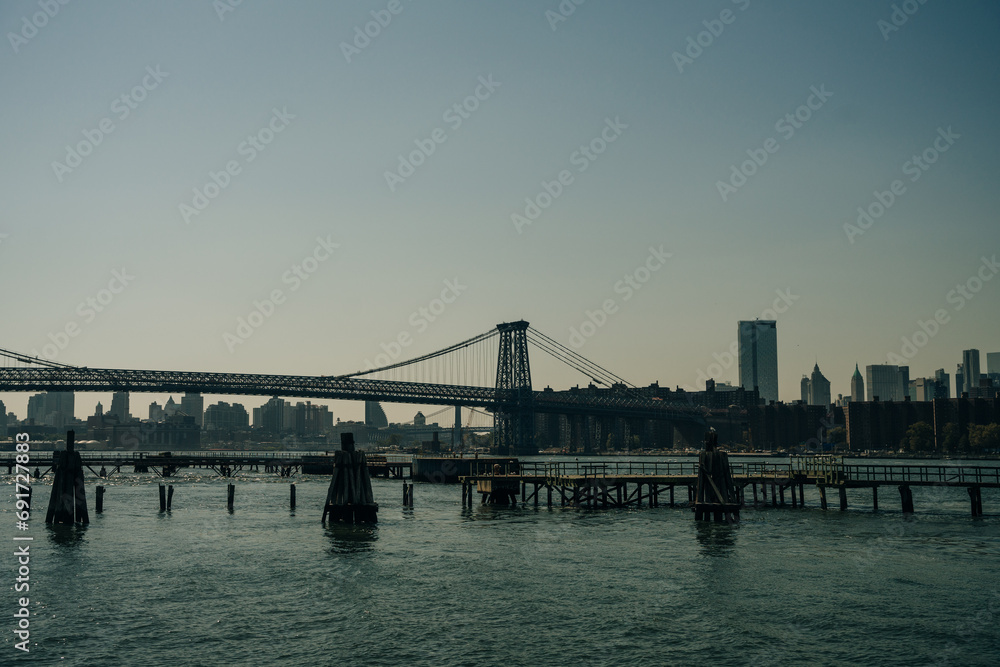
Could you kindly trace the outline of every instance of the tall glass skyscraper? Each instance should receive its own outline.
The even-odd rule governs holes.
[[[777,346],[776,341],[776,322],[772,320],[756,320],[752,321],[739,321],[738,326],[738,340],[740,385],[745,389],[758,389],[759,397],[766,402],[778,400]]]
[[[962,364],[963,368],[963,386],[959,391],[972,393],[975,388],[978,388],[981,374],[980,359],[979,349],[963,350],[963,360]]]

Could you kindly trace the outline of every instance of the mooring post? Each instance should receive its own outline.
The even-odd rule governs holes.
[[[878,485],[872,487],[873,508],[873,512],[878,512]]]
[[[104,486],[96,486],[96,513],[103,513],[103,498],[105,489]],[[30,504],[30,486],[29,488],[29,506]]]
[[[796,490],[793,482],[789,487],[791,494],[791,504],[793,509],[797,508]]]
[[[967,487],[967,490],[970,498],[971,508],[972,517],[978,517],[983,515],[982,509],[981,490],[978,486]]]
[[[842,485],[839,487],[840,505],[840,511],[846,511],[848,507],[846,487]]]
[[[159,512],[166,512],[166,497],[165,492],[166,490],[164,484],[159,484],[158,488],[159,494]]]
[[[290,484],[290,509],[295,509],[296,505],[296,486],[294,482]]]
[[[552,500],[553,492],[553,488],[551,484],[547,484],[547,503],[550,508],[553,504]]]
[[[817,485],[820,495],[821,510],[827,510],[826,486],[821,484],[822,485]]]
[[[87,509],[82,461],[79,453],[75,452],[74,445],[75,434],[73,430],[68,430],[66,440],[66,451],[53,452],[53,463],[54,479],[45,521],[46,524],[59,523],[89,523],[89,515]]]
[[[670,485],[669,490],[669,503],[671,507],[675,507],[674,485]]]
[[[403,506],[404,508],[408,506],[408,485],[405,480],[403,483]]]
[[[912,491],[909,486],[904,484],[898,487],[901,498],[902,510],[903,513],[913,513],[914,509],[913,504]]]
[[[169,511],[172,505],[172,498],[174,490],[173,485],[168,485],[167,490],[167,498],[166,509]]]
[[[780,501],[780,505],[783,506],[785,505],[785,487],[779,484]]]
[[[231,512],[234,508],[234,502],[235,486],[230,483],[227,489],[227,507]]]
[[[800,504],[800,508],[805,508],[804,495],[804,484],[800,480],[799,485],[799,492]]]

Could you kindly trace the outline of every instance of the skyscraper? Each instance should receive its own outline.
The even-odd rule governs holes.
[[[991,375],[995,374],[1000,376],[1000,352],[996,352],[992,353],[986,353],[986,359],[987,373]]]
[[[963,360],[962,364],[963,368],[963,387],[961,391],[966,392],[972,392],[974,388],[978,388],[981,374],[980,371],[980,357],[978,349],[963,350]]]
[[[800,382],[800,399],[803,404],[809,404],[810,396],[810,381],[808,376],[804,375],[803,376]]]
[[[776,324],[775,320],[755,320],[753,321],[739,321],[738,326],[738,340],[740,385],[745,389],[757,389],[760,397],[765,403],[778,400],[778,386]]]
[[[908,394],[909,374],[909,367],[903,367],[887,364],[866,366],[867,400],[872,402],[876,397],[881,401],[903,401]]]
[[[815,363],[813,371],[809,383],[810,390],[808,404],[818,406],[828,406],[831,401],[831,396],[830,383],[821,372],[818,367],[818,363]]]
[[[388,422],[387,417],[379,402],[373,401],[365,401],[365,425],[377,428],[388,427]]]
[[[943,368],[935,371],[935,380],[937,384],[937,391],[936,398],[950,398],[950,378]]]
[[[200,428],[203,424],[204,408],[204,399],[200,393],[185,393],[181,401],[181,410],[188,415],[194,417],[196,423]]]
[[[862,402],[865,400],[864,381],[856,362],[855,372],[851,379],[851,402]]]
[[[125,423],[131,421],[131,416],[129,410],[129,392],[114,392],[110,409],[110,413],[118,418],[120,423]]]

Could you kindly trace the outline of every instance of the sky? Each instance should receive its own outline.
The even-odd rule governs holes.
[[[1000,352],[1000,228],[997,218],[1000,5],[987,1],[689,1],[321,2],[101,2],[8,0],[0,5],[1,146],[0,284],[3,296],[0,347],[80,366],[324,375],[357,371],[403,333],[413,339],[398,360],[444,347],[519,318],[635,384],[703,388],[706,377],[737,383],[736,322],[754,318],[777,319],[780,399],[799,399],[799,381],[817,362],[837,393],[849,394],[854,364],[907,363],[912,378],[954,371],[964,349]],[[534,386],[562,389],[588,381],[571,369],[539,365],[533,375]],[[362,418],[361,404],[332,403],[337,419]],[[86,416],[105,395],[77,394],[77,416]],[[24,417],[27,394],[3,394],[7,408]],[[411,419],[415,406],[385,406],[391,420]],[[145,417],[145,404],[167,396],[132,397],[132,413]],[[267,399],[242,398],[248,409]],[[418,313],[434,306],[433,322]]]

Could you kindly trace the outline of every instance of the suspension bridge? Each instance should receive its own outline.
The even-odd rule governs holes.
[[[498,324],[495,328],[432,353],[396,363],[337,376],[314,376],[93,368],[70,365],[0,349],[6,366],[0,368],[0,392],[53,391],[166,393],[181,392],[223,395],[246,395],[438,405],[482,409],[494,415],[494,444],[500,455],[535,453],[535,415],[564,415],[574,438],[588,442],[607,434],[649,436],[651,432],[680,434],[687,443],[699,443],[705,424],[703,413],[693,406],[664,402],[521,321]],[[529,356],[529,345],[583,374],[599,391],[534,391]]]

